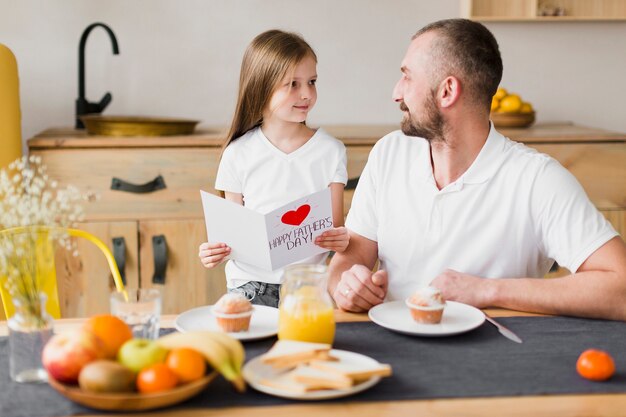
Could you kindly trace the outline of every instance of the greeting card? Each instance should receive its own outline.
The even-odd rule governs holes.
[[[208,239],[212,242],[223,242],[232,248],[229,258],[250,264],[271,271],[300,260],[328,251],[314,244],[315,238],[326,230],[333,228],[330,188],[326,189],[295,200],[268,213],[262,214],[240,205],[203,191],[201,193]]]

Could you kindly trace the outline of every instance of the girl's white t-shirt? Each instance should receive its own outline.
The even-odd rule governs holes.
[[[227,145],[219,165],[215,186],[216,190],[242,194],[245,207],[263,214],[273,210],[296,199],[324,189],[332,183],[347,183],[347,158],[344,144],[319,127],[314,134],[306,143],[296,150],[287,154],[275,147],[265,136],[259,126]],[[244,284],[249,281],[259,281],[276,284],[281,283],[283,270],[268,271],[234,260],[228,260],[226,267],[227,287],[233,288]],[[299,263],[322,263],[326,260],[327,252],[298,262]]]

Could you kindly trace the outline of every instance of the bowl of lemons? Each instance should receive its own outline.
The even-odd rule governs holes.
[[[500,87],[494,95],[492,99],[490,117],[493,122],[495,127],[516,128],[523,128],[528,127],[534,123],[535,119],[535,113],[532,105],[528,102],[523,101],[519,95],[514,93],[510,93],[505,89]]]

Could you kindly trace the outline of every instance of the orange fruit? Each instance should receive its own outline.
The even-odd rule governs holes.
[[[90,317],[83,325],[83,329],[92,332],[102,340],[105,346],[105,357],[111,359],[115,358],[119,349],[125,342],[133,337],[132,331],[126,323],[117,317],[112,315],[104,314]]]
[[[187,383],[201,378],[204,376],[206,369],[206,362],[204,356],[194,349],[188,348],[177,348],[170,351],[166,359],[166,364],[176,375],[181,383]]]
[[[142,393],[151,393],[165,391],[172,389],[177,385],[178,381],[176,374],[168,367],[163,363],[157,363],[146,368],[140,371],[137,377],[136,383],[138,391]]]
[[[508,113],[515,113],[520,111],[523,102],[519,96],[515,94],[510,94],[501,99],[500,99],[498,111]]]
[[[521,107],[520,110],[521,113],[532,113],[534,110],[531,104],[527,102],[523,102]]]
[[[590,380],[599,381],[603,381],[609,379],[615,372],[615,366],[614,361],[610,354],[604,351],[593,349],[588,349],[582,353],[578,359],[576,366],[577,372],[583,377]]]

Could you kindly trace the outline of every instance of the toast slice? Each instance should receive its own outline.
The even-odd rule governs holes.
[[[386,377],[392,374],[391,366],[387,364],[361,365],[357,365],[352,363],[348,363],[340,361],[334,362],[315,360],[309,362],[310,367],[331,374],[340,375],[349,378],[355,382],[366,380],[374,376]]]
[[[300,365],[290,373],[292,379],[299,383],[304,384],[308,387],[308,390],[333,389],[349,389],[353,384],[353,380],[350,378],[343,375],[332,372],[329,372],[307,366]]]
[[[295,381],[291,376],[291,371],[275,377],[263,379],[260,380],[259,383],[268,387],[275,388],[283,391],[290,392],[296,394],[303,394],[310,391],[308,385]]]
[[[327,352],[317,352],[316,354],[312,354],[307,356],[303,356],[280,360],[268,363],[277,371],[285,371],[296,367],[302,365],[306,365],[315,360],[324,361],[338,361],[339,359],[331,355]]]
[[[261,362],[272,366],[278,369],[287,369],[317,359],[324,359],[332,357],[329,353],[331,346],[330,344],[315,343],[286,340],[278,340],[269,351],[261,356]]]

